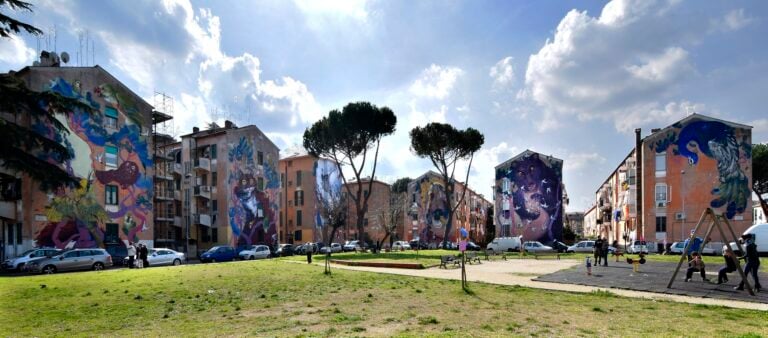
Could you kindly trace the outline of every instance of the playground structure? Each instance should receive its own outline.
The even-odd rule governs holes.
[[[722,223],[724,223],[737,246],[740,252],[745,252],[740,243],[736,234],[727,218],[720,215],[715,214],[711,208],[707,208],[702,214],[698,222],[692,231],[676,268],[666,288],[671,288],[680,269],[692,244],[701,225],[704,224],[705,220],[710,219],[709,225],[703,238],[708,238],[716,226],[724,242],[728,243],[726,234],[723,229]],[[740,260],[736,260],[737,269],[750,295],[755,296],[755,292],[746,277],[739,261]],[[726,249],[729,253],[733,253],[730,245],[726,245]],[[705,245],[701,245],[698,250],[699,256]]]

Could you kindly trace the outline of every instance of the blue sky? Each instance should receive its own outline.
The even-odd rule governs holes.
[[[377,177],[388,182],[403,176],[417,177],[432,165],[409,152],[408,130],[431,121],[448,122],[460,128],[473,127],[484,133],[487,142],[476,156],[470,177],[470,186],[490,197],[494,166],[528,148],[564,159],[564,182],[571,198],[570,210],[585,210],[594,199],[594,191],[634,145],[633,129],[664,127],[692,111],[753,126],[753,142],[768,142],[768,116],[764,97],[768,84],[768,44],[768,3],[761,1],[429,1],[204,1],[171,0],[165,1],[35,1],[35,12],[14,15],[50,31],[56,27],[55,49],[72,54],[71,65],[77,65],[78,33],[87,31],[95,46],[95,61],[153,104],[153,91],[162,91],[173,97],[176,134],[213,120],[230,119],[241,125],[255,123],[288,154],[297,151],[305,128],[331,110],[353,101],[364,100],[392,108],[398,116],[397,132],[383,140]],[[42,49],[54,49],[53,39],[24,36],[13,40],[0,40],[0,72],[20,68],[33,62],[39,44]]]

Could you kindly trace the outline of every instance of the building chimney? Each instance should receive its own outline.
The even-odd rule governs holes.
[[[197,127],[193,127],[193,133],[197,133],[199,132],[199,128]]]
[[[225,129],[229,129],[236,128],[235,124],[232,122],[228,120],[225,120]]]
[[[635,129],[636,141],[635,153],[636,161],[636,229],[640,231],[644,238],[643,217],[643,170],[642,145],[641,128]]]

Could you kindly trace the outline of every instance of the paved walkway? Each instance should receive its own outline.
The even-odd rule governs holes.
[[[548,282],[536,279],[543,276],[557,273],[564,270],[578,273],[580,266],[583,262],[575,260],[555,260],[514,259],[506,261],[485,261],[481,264],[466,265],[468,281],[507,285],[517,285],[541,289],[588,293],[598,290],[607,291],[621,296],[699,304],[714,305],[768,311],[768,304],[727,299],[694,297],[680,294],[667,294],[652,292],[612,288],[608,286],[604,287],[593,285],[579,285],[558,281]],[[333,264],[334,268],[352,270],[446,279],[460,280],[460,269],[456,268],[443,269],[435,268],[420,270],[345,266]],[[594,274],[600,274],[602,270],[607,268],[599,267],[594,270]],[[682,276],[679,282],[683,284]],[[666,286],[667,278],[663,282]],[[579,273],[584,274],[584,270]],[[737,279],[732,276],[732,280]]]

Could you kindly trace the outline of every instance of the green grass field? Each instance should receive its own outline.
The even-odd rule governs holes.
[[[0,335],[5,336],[269,336],[563,336],[768,336],[768,312],[624,298],[606,292],[575,294],[518,287],[471,283],[471,294],[463,293],[458,281],[439,280],[333,269],[332,276],[324,276],[322,267],[281,260],[267,260],[131,270],[126,269],[0,279]]]

